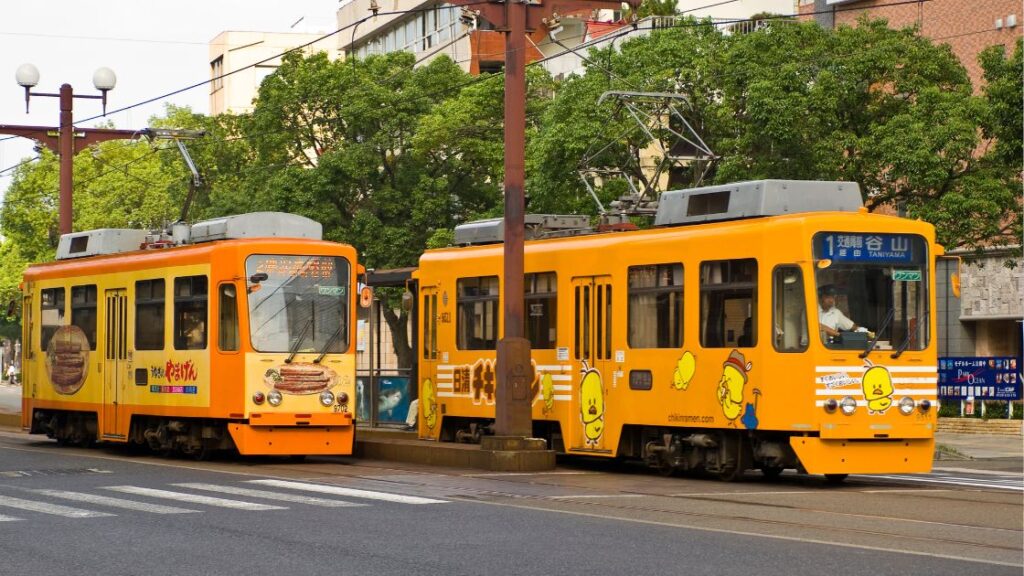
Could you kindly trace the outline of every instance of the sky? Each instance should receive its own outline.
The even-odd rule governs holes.
[[[208,43],[221,31],[333,32],[339,0],[179,0],[158,2],[149,0],[7,0],[0,4],[0,124],[55,126],[60,122],[58,98],[31,97],[30,114],[25,113],[24,89],[16,84],[15,72],[22,63],[33,63],[40,71],[40,81],[33,91],[57,93],[61,84],[70,83],[77,94],[97,94],[91,79],[96,69],[106,65],[117,75],[117,85],[108,95],[107,110],[119,109],[209,79]],[[165,103],[191,107],[195,112],[208,113],[209,87],[203,86],[167,99],[106,117],[119,129],[140,129],[146,127],[150,117],[163,114]],[[35,155],[32,141],[20,138],[0,141],[0,171]],[[101,115],[101,104],[98,100],[75,99],[73,112],[75,121]],[[10,184],[12,171],[0,173],[0,196]],[[101,119],[82,126],[95,126]]]

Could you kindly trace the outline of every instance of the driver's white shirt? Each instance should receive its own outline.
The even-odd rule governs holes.
[[[850,330],[854,327],[854,322],[848,318],[835,306],[826,311],[819,306],[819,323],[832,329],[846,331]]]

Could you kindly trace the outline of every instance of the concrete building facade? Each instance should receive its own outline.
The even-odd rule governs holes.
[[[217,35],[209,44],[210,86],[210,115],[250,112],[253,107],[252,103],[263,79],[277,69],[281,62],[279,55],[291,49],[314,42],[303,50],[308,55],[324,50],[332,59],[337,56],[336,41],[333,37],[316,42],[323,35],[311,33],[287,33],[226,31]]]

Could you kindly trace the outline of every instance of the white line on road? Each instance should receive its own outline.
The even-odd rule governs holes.
[[[984,488],[1003,490],[1024,491],[1024,485],[1012,486],[1006,486],[998,484],[986,483],[980,480],[971,482],[965,481],[951,481],[946,479],[936,478],[928,478],[912,476],[882,475],[873,475],[865,478],[872,478],[889,479],[903,481],[922,482],[961,486]]]
[[[947,467],[933,467],[932,472],[947,472],[965,474],[991,475],[992,476],[1020,477],[1024,476],[1024,473],[1019,472],[1007,471],[978,470],[969,468]]]
[[[58,498],[118,508],[161,514],[193,513],[199,511],[188,509],[141,502],[86,493],[41,489],[32,492]]]
[[[109,486],[104,488],[110,490],[126,493],[157,498],[161,498],[227,508],[256,511],[287,509],[284,507],[218,498],[206,496],[133,486]]]
[[[11,521],[20,521],[21,519],[19,518],[1,515],[0,516],[0,522]]]
[[[373,491],[353,489],[332,485],[303,483],[283,480],[264,479],[262,480],[251,480],[246,482],[270,486],[328,494],[359,498],[386,501],[407,504],[422,504],[445,503],[448,501],[443,500]]]
[[[251,497],[329,507],[357,507],[366,505],[339,500],[328,499],[301,495],[250,489],[239,487],[218,485],[203,483],[179,483],[173,485],[178,487]]]
[[[0,500],[0,506],[4,506],[24,510],[73,518],[85,518],[113,516],[113,514],[91,511],[59,505],[4,496]]]
[[[600,499],[607,498],[627,498],[644,497],[647,495],[639,494],[596,494],[598,495],[590,494],[577,494],[575,495],[571,495],[549,496],[546,498],[555,500],[566,499],[581,499],[596,498]]]

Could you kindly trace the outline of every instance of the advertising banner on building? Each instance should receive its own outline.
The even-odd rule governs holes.
[[[1013,357],[939,357],[939,397],[946,399],[962,399],[973,398],[979,400],[1018,400],[1022,398],[1022,372],[1021,359]]]

